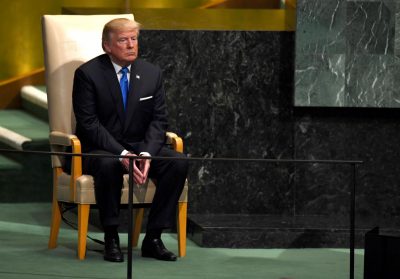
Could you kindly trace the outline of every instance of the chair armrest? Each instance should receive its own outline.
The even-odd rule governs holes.
[[[81,146],[80,141],[77,137],[76,135],[63,133],[63,132],[56,131],[52,131],[49,136],[49,140],[51,145],[71,146],[72,148],[72,153],[81,153]],[[71,161],[71,175],[74,177],[78,177],[82,175],[82,158],[79,156],[72,156]]]
[[[51,145],[64,146],[72,146],[72,153],[77,154],[81,153],[81,144],[79,140],[76,135],[63,133],[64,132],[54,131],[49,134],[49,140]],[[75,201],[76,183],[76,179],[82,175],[82,158],[79,156],[72,156],[71,161],[71,170],[70,191],[71,195],[70,199]],[[58,148],[51,148],[54,149]]]
[[[170,132],[166,132],[167,142],[167,144],[171,144],[174,150],[178,152],[183,153],[183,142],[182,138],[177,135],[177,134]]]
[[[77,137],[75,135],[71,134],[67,134],[62,132],[56,131],[52,131],[51,133],[50,131],[49,138],[50,144],[65,146],[71,146],[72,144],[72,139],[77,139]]]

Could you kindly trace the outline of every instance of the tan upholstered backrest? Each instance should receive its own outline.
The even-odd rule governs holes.
[[[101,42],[102,30],[105,24],[112,19],[121,17],[133,19],[133,14],[124,14],[120,15],[45,15],[42,19],[42,26],[46,76],[46,81],[48,100],[49,123],[51,131],[58,131],[69,134],[73,134],[75,129],[75,120],[72,108],[72,94],[73,76],[75,71],[78,66],[96,56],[103,53]]]

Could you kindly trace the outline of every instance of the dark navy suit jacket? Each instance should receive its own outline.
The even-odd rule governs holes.
[[[165,133],[168,125],[164,90],[162,80],[162,74],[160,68],[138,58],[131,64],[130,79],[130,87],[127,101],[126,110],[124,110],[120,86],[114,68],[108,55],[103,54],[81,65],[75,72],[73,91],[73,105],[76,121],[76,134],[81,142],[83,152],[89,152],[93,150],[104,150],[119,155],[124,149],[131,150],[138,154],[142,152],[148,152],[155,157],[165,142]]]

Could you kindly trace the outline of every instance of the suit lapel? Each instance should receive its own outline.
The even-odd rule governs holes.
[[[123,107],[123,103],[121,91],[117,76],[115,72],[115,70],[108,55],[105,55],[103,60],[104,74],[104,78],[109,86],[109,90],[108,90],[111,95],[114,102],[114,105],[117,111],[118,116],[120,119],[121,123],[125,123],[125,113]]]
[[[142,84],[140,77],[140,73],[138,68],[137,63],[133,62],[132,66],[131,64],[130,77],[129,90],[128,97],[128,101],[125,113],[125,117],[124,130],[125,132],[127,130],[133,118],[134,113],[139,101]]]

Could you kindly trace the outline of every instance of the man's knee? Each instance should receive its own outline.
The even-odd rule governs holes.
[[[96,165],[98,171],[104,174],[104,173],[108,173],[116,175],[122,173],[123,168],[121,163],[118,159],[114,158],[108,158],[104,157],[106,158],[99,158]]]
[[[186,158],[186,155],[182,154],[183,153],[178,153],[177,158],[177,160],[174,161],[174,169],[178,174],[186,176],[187,172],[188,172],[188,168],[189,164],[188,165],[188,160],[178,159],[180,158]]]
[[[117,160],[119,159],[111,158],[102,158],[100,159],[99,159],[97,164],[99,169],[103,170],[104,171],[112,169],[117,169],[121,167],[121,163]]]

